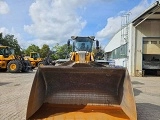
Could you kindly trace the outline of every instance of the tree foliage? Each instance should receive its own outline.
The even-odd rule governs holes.
[[[95,53],[95,59],[103,59],[104,55],[104,51],[101,46],[100,46],[98,50],[95,48],[93,50],[94,55]]]
[[[0,43],[3,39],[3,36],[1,32],[0,35]]]
[[[39,54],[40,50],[39,46],[37,46],[33,44],[32,44],[25,50],[25,54],[29,56],[30,54],[30,52],[38,52]]]
[[[15,36],[14,35],[10,35],[8,34],[3,37],[3,35],[4,34],[0,33],[0,44],[4,46],[8,46],[14,49],[15,50],[15,54],[18,55],[22,54],[21,53],[21,48],[19,44],[18,43],[17,39],[13,37]]]
[[[55,54],[52,55],[52,59],[56,60],[59,59],[66,59],[71,51],[72,50],[72,46],[67,47],[69,46],[66,44],[62,45],[62,46],[58,44],[54,46],[53,49],[55,52],[56,50]]]
[[[48,45],[46,44],[44,44],[40,50],[40,56],[43,58],[45,58],[48,53],[49,53],[50,49]]]

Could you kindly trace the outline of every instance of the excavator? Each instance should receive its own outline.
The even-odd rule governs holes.
[[[131,81],[128,72],[126,68],[119,68],[107,67],[95,61],[94,56],[95,56],[92,49],[95,44],[97,49],[99,48],[99,41],[95,40],[94,36],[85,37],[75,36],[71,36],[72,39],[67,42],[69,46],[71,41],[73,42],[72,48],[74,48],[70,54],[70,60],[63,63],[57,66],[43,66],[39,67],[36,73],[32,86],[29,97],[27,110],[26,117],[27,120],[137,120],[137,115],[135,101]]]

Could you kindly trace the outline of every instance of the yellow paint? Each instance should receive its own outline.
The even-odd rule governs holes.
[[[89,105],[85,106],[73,105],[59,105],[47,104],[43,104],[41,108],[29,119],[32,120],[37,120],[35,119],[42,120],[129,120],[128,116],[125,114],[121,108],[122,107],[116,106],[102,106],[98,105],[94,106]]]
[[[10,67],[11,70],[15,70],[17,68],[16,64],[11,64]]]

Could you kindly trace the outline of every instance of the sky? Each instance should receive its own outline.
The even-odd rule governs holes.
[[[71,38],[71,36],[95,36],[96,39],[100,41],[100,46],[105,47],[116,32],[121,28],[121,24],[122,16],[129,13],[129,20],[131,21],[133,20],[155,2],[157,0],[0,0],[0,31],[3,35],[10,34],[14,35],[18,42],[22,48],[26,49],[29,45],[34,44],[40,47],[44,44],[48,44],[51,48],[57,44],[57,43],[62,45],[67,43],[67,40]]]

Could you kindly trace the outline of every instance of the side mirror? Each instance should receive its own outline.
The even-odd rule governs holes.
[[[96,49],[99,49],[99,42],[100,41],[96,40]]]
[[[70,38],[67,42],[68,48],[70,45]]]

